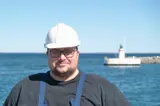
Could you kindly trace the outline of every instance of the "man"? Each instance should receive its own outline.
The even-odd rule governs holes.
[[[50,69],[48,72],[35,74],[28,77],[16,84],[5,101],[4,106],[129,106],[129,103],[117,87],[113,84],[101,77],[97,75],[91,74],[86,74],[85,72],[78,69],[78,64],[79,52],[78,47],[80,43],[78,36],[75,30],[69,26],[61,23],[50,29],[47,35],[45,45],[47,49],[48,62]]]

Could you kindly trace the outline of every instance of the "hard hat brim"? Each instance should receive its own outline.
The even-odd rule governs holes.
[[[75,47],[80,45],[80,41],[77,42],[73,44],[73,42],[71,45],[67,44],[69,45],[64,44],[66,45],[60,44],[58,44],[52,43],[44,45],[45,48],[51,49],[58,48],[62,48]]]

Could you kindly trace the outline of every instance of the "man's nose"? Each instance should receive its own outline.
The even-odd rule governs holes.
[[[62,60],[66,59],[66,58],[63,52],[61,52],[60,55],[60,59]]]

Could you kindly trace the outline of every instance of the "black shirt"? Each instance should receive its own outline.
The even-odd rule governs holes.
[[[129,103],[121,92],[116,86],[105,79],[104,78],[94,74],[87,74],[86,80],[85,80],[81,98],[81,102],[80,106],[129,106]],[[42,74],[46,74],[44,73],[38,73],[27,77],[14,86],[10,93],[5,101],[3,106],[38,106],[39,91],[40,85],[40,81],[42,81]],[[47,106],[71,106],[70,102],[69,102],[71,98],[75,98],[76,94],[77,87],[79,82],[80,76],[82,73],[80,72],[77,77],[72,80],[68,81],[57,81],[52,78],[49,73],[47,71],[45,83],[46,81],[45,99],[47,103]]]

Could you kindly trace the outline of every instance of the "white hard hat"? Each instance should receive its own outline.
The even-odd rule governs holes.
[[[54,27],[50,29],[46,37],[45,44],[43,45],[47,48],[59,48],[72,47],[79,46],[80,44],[80,40],[79,42],[78,36],[75,30],[71,27],[63,23],[59,23],[61,24],[58,24]]]

